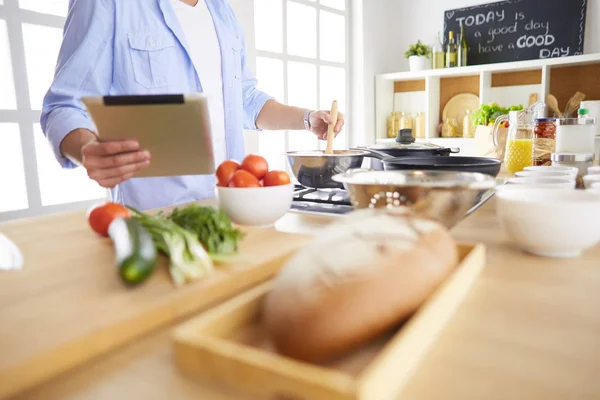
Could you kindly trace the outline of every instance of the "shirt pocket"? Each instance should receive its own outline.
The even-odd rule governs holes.
[[[168,76],[170,60],[173,56],[175,41],[174,36],[169,33],[141,33],[128,35],[129,49],[131,56],[134,74],[136,82],[148,89],[153,88],[165,87],[168,83]]]

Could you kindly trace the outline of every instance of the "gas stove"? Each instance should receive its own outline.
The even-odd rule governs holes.
[[[300,185],[295,186],[292,210],[303,213],[341,215],[349,213],[353,210],[348,193],[342,189],[313,189],[304,187]]]

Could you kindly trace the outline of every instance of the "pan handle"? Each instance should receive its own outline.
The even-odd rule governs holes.
[[[450,148],[450,153],[451,153],[455,154],[460,153],[460,148],[454,147],[456,148]]]
[[[370,157],[378,159],[383,161],[383,160],[395,158],[390,155],[376,150],[375,150],[365,147],[357,147],[350,149],[353,150],[365,151],[369,153],[370,154],[365,157]]]

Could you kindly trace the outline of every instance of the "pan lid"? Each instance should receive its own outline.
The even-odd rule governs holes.
[[[389,143],[369,146],[367,147],[375,150],[396,149],[424,150],[433,150],[442,148],[444,147],[431,143],[416,143],[414,136],[412,134],[412,129],[401,129],[398,134],[398,135],[393,143]]]

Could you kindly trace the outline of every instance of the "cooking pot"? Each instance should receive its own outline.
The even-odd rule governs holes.
[[[430,143],[415,143],[415,139],[412,133],[412,129],[403,129],[399,131],[394,143],[388,144],[380,144],[356,148],[367,151],[374,150],[379,153],[383,153],[395,158],[406,157],[420,157],[443,156],[448,156],[453,153],[460,153],[460,148],[449,148],[440,146]],[[380,170],[384,169],[381,161],[376,159],[371,161],[371,169]]]

